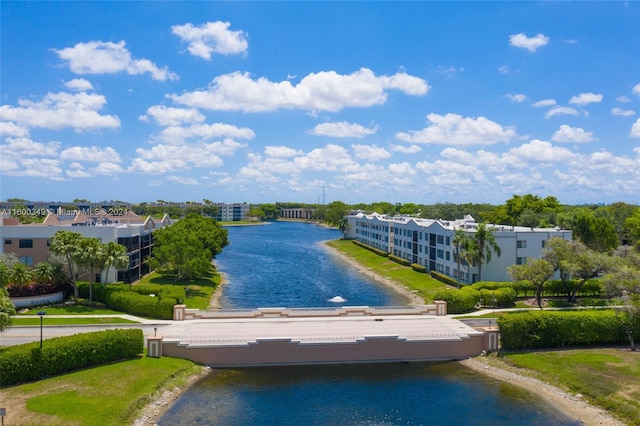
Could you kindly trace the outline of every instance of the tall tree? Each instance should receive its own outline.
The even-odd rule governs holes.
[[[542,308],[542,293],[545,282],[551,278],[554,273],[553,267],[546,259],[532,259],[527,261],[527,263],[522,265],[514,265],[509,267],[508,272],[514,281],[528,281],[534,286],[536,302],[541,310]]]
[[[325,221],[330,224],[334,226],[338,226],[340,222],[348,213],[348,208],[346,204],[340,201],[334,201],[329,204],[326,212]]]
[[[112,241],[109,242],[103,245],[102,249],[104,256],[104,267],[107,274],[112,267],[116,270],[125,269],[129,264],[129,258],[127,255],[125,246],[118,244]],[[102,279],[103,285],[105,284],[105,280]]]
[[[343,217],[340,221],[338,225],[339,232],[340,231],[343,235],[343,239],[346,239],[346,236],[349,230],[350,230],[350,226],[347,218]]]
[[[80,245],[79,249],[76,253],[76,262],[81,265],[87,267],[89,270],[89,300],[93,302],[92,295],[92,290],[94,282],[95,282],[96,270],[101,270],[105,262],[105,255],[102,244],[98,238],[82,238],[80,241]]]
[[[461,285],[460,277],[461,273],[461,263],[467,263],[467,259],[466,255],[469,251],[471,241],[467,233],[462,229],[456,229],[454,236],[451,242],[454,250],[454,257],[456,261],[457,265],[457,272],[456,277],[459,288]]]
[[[496,240],[492,229],[488,228],[485,223],[480,223],[473,237],[473,242],[475,246],[470,249],[475,253],[474,259],[478,264],[478,281],[482,281],[482,264],[491,262],[493,252],[499,257],[501,256],[501,249]]]
[[[81,234],[69,231],[57,231],[51,239],[49,248],[52,253],[64,256],[67,264],[69,275],[74,292],[74,296],[77,300],[79,296],[76,284],[76,278],[75,257],[80,245],[80,240],[83,238]]]
[[[12,268],[9,275],[9,279],[10,283],[18,287],[24,286],[29,284],[32,282],[33,276],[32,270],[24,264],[20,263],[15,263]]]
[[[0,333],[8,329],[11,325],[11,316],[16,315],[16,311],[15,307],[11,301],[8,293],[5,288],[0,288]]]
[[[39,262],[35,267],[33,271],[34,279],[38,282],[44,284],[52,284],[56,277],[56,268],[54,264],[49,262]]]

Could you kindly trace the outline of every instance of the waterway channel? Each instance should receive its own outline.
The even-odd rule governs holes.
[[[158,422],[159,426],[180,425],[532,425],[576,425],[580,423],[543,404],[534,396],[512,385],[485,377],[456,363],[391,363],[371,365],[338,365],[258,368],[215,370],[183,394]],[[406,298],[358,273],[329,254],[320,242],[341,237],[337,230],[304,223],[277,222],[262,226],[229,227],[229,245],[216,260],[219,270],[225,274],[227,281],[221,302],[225,309],[243,309],[261,307],[324,307],[337,305],[329,300],[340,295],[347,305],[389,306],[406,303]]]

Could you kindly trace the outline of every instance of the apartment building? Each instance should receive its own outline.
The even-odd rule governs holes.
[[[160,219],[139,216],[130,211],[123,211],[118,214],[107,214],[104,209],[96,210],[78,210],[59,214],[50,212],[42,223],[34,224],[20,224],[17,218],[2,216],[0,223],[0,253],[15,253],[22,263],[31,266],[48,260],[50,255],[49,249],[50,241],[57,231],[69,231],[78,233],[85,237],[96,237],[103,243],[115,242],[126,247],[130,265],[124,270],[116,270],[112,268],[100,272],[97,277],[97,282],[107,283],[121,281],[128,283],[135,282],[150,271],[144,260],[151,255],[153,248],[153,231],[158,228],[171,225],[171,221],[167,215]],[[89,279],[85,276],[80,279]]]
[[[224,222],[228,222],[248,220],[248,213],[251,207],[249,203],[233,203],[229,204],[225,203],[216,203],[215,206],[218,210],[216,220]]]
[[[304,219],[308,220],[313,218],[313,215],[316,209],[304,208],[284,208],[286,209],[281,209],[280,214],[280,218],[293,219]]]
[[[391,217],[375,213],[371,214],[358,213],[347,216],[349,226],[346,233],[347,238],[351,238],[409,261],[425,266],[428,271],[437,271],[468,284],[479,281],[506,281],[511,280],[506,270],[509,266],[526,263],[527,259],[540,258],[546,242],[550,237],[560,237],[568,240],[572,239],[572,231],[553,228],[535,228],[486,224],[492,231],[497,244],[501,250],[501,256],[493,255],[490,262],[481,266],[482,277],[478,277],[479,269],[477,265],[469,265],[462,262],[459,271],[455,248],[452,243],[456,230],[463,229],[468,236],[472,239],[479,225],[470,215],[454,221],[450,221],[397,216]]]

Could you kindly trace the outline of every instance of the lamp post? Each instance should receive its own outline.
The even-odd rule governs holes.
[[[45,314],[46,316],[46,312],[44,311],[40,311],[37,313],[40,318],[41,325],[40,330],[40,349],[42,349],[43,343],[43,319]]]

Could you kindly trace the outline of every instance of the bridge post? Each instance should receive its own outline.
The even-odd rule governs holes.
[[[147,336],[147,356],[155,358],[162,358],[162,351],[163,335],[155,335],[153,336]]]
[[[446,316],[447,314],[447,302],[445,301],[441,301],[437,300],[435,301],[436,309],[436,316]]]
[[[186,316],[186,305],[182,304],[176,304],[178,305],[174,305],[173,312],[173,320],[176,321],[181,321],[185,320]]]
[[[495,352],[499,350],[499,329],[496,327],[483,327],[482,329],[484,333],[484,349],[488,352]]]

